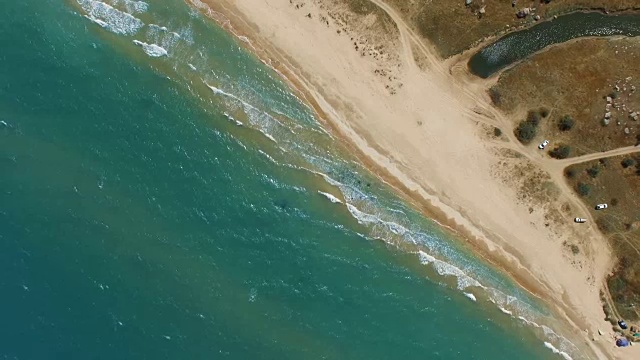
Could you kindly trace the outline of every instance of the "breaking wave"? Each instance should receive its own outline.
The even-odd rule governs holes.
[[[342,201],[333,195],[332,194],[320,191],[317,192],[322,195],[327,198],[327,199],[333,203],[342,203]]]
[[[561,356],[566,360],[573,360],[571,356],[565,352],[558,350],[555,346],[548,342],[544,342],[544,346],[551,350],[554,354],[557,354]]]
[[[477,301],[477,300],[474,294],[470,293],[464,292],[464,295],[471,300],[475,302]]]
[[[115,7],[121,7],[125,9],[129,13],[143,13],[149,10],[149,4],[143,1],[125,0],[106,0],[106,2],[110,4]]]
[[[453,276],[457,278],[457,287],[459,290],[463,290],[469,287],[476,287],[485,288],[478,281],[464,273],[462,270],[455,266],[443,261],[439,260],[428,254],[423,251],[419,251],[419,256],[421,263],[426,264],[432,264],[435,269],[439,275],[444,276],[448,275]]]
[[[157,45],[158,44],[149,44],[141,41],[135,40],[133,40],[133,43],[142,47],[143,51],[148,55],[152,57],[158,57],[167,56],[168,54],[167,50],[162,47]]]
[[[141,20],[126,12],[121,11],[106,3],[94,0],[76,0],[77,2],[86,13],[85,17],[102,27],[116,34],[125,35],[133,35],[139,31],[144,25],[144,24]]]

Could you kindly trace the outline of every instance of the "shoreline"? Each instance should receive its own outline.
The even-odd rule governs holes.
[[[514,260],[520,260],[511,254],[512,259],[496,256],[493,252],[500,249],[490,249],[490,245],[478,238],[478,234],[474,231],[457,222],[449,213],[432,203],[434,198],[430,199],[420,194],[420,190],[427,189],[412,189],[391,171],[374,160],[371,155],[350,141],[351,137],[343,132],[340,126],[331,121],[316,100],[302,88],[306,87],[299,80],[298,76],[279,64],[273,64],[272,54],[262,48],[256,48],[247,35],[234,32],[235,28],[231,29],[225,28],[248,46],[261,61],[279,74],[282,78],[291,88],[314,112],[319,120],[329,128],[331,134],[346,148],[351,151],[353,156],[372,174],[389,187],[405,201],[415,207],[419,212],[450,233],[472,250],[476,250],[480,253],[474,253],[511,277],[513,281],[534,297],[544,300],[542,282],[532,277],[529,271],[514,271]],[[376,147],[375,143],[370,144],[367,139],[363,139],[374,153],[380,156],[385,156],[382,150]],[[260,52],[268,54],[267,59],[260,57]],[[435,194],[427,193],[429,197],[435,197]],[[527,275],[517,276],[518,273]],[[417,199],[411,195],[418,195]]]
[[[357,159],[376,176],[391,187],[406,200],[428,217],[452,233],[475,253],[506,274],[529,293],[542,300],[557,312],[570,327],[583,330],[586,326],[582,322],[579,314],[567,314],[568,307],[553,304],[559,299],[547,296],[553,289],[529,269],[526,269],[528,261],[520,256],[514,246],[507,242],[491,241],[486,233],[492,233],[489,227],[475,224],[466,218],[464,212],[442,202],[438,197],[438,193],[432,189],[423,187],[401,171],[393,159],[393,154],[389,154],[372,137],[353,128],[353,124],[348,124],[335,119],[340,117],[338,113],[329,114],[324,109],[334,109],[320,93],[314,91],[312,86],[305,82],[306,75],[287,54],[280,51],[266,40],[260,38],[260,30],[251,25],[236,12],[219,5],[217,11],[223,16],[216,18],[215,14],[207,14],[239,39],[262,61],[279,73],[297,95],[315,111],[318,117],[345,146],[354,153]],[[602,355],[602,344],[595,345],[585,337],[594,353]],[[213,4],[208,3],[208,7],[215,8]],[[441,63],[446,65],[446,58]],[[192,3],[200,1],[188,0]],[[600,348],[595,351],[594,346]]]

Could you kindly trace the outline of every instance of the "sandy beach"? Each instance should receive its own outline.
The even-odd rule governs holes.
[[[512,138],[511,122],[491,106],[480,82],[472,83],[463,71],[451,71],[424,40],[418,38],[385,3],[375,0],[383,15],[350,16],[347,9],[338,9],[331,14],[332,3],[308,0],[203,0],[214,12],[208,14],[240,36],[245,36],[256,54],[280,71],[317,111],[330,129],[345,140],[374,171],[435,219],[464,237],[477,252],[508,273],[524,287],[547,302],[585,340],[577,346],[588,346],[597,358],[634,357],[640,348],[616,349],[610,324],[604,320],[600,291],[613,262],[610,249],[591,221],[581,225],[573,224],[572,218],[586,214],[584,206],[562,179],[562,168],[545,158],[532,147],[523,147]],[[539,174],[538,178],[548,186],[553,201],[544,202],[533,196],[523,196],[521,191],[524,174]],[[581,252],[574,256],[564,243],[573,243],[580,238]],[[376,32],[379,22],[394,25],[389,32]],[[504,136],[498,139],[490,136],[495,126],[501,128]]]

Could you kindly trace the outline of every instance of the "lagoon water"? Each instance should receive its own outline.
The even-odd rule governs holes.
[[[622,36],[640,36],[640,16],[636,14],[608,15],[597,12],[576,12],[561,16],[556,19],[542,22],[527,29],[508,33],[492,43],[484,47],[472,56],[468,62],[469,70],[474,74],[483,78],[487,78],[497,73],[505,68],[525,59],[537,52],[542,50],[551,45],[563,43],[570,40],[583,37]]]
[[[271,70],[239,46],[239,42],[182,1],[78,0],[5,2],[0,23],[0,320],[0,357],[4,359],[428,359],[531,359],[584,358],[583,352],[559,334],[558,325],[544,307],[475,256],[433,222],[421,216],[353,160]]]

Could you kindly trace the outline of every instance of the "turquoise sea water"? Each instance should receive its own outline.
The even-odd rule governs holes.
[[[558,359],[562,350],[576,359],[586,356],[580,349],[559,335],[559,326],[543,306],[470,253],[435,224],[411,209],[351,158],[273,72],[241,48],[238,42],[182,1],[46,0],[5,3],[0,24],[0,285],[0,357],[4,359],[328,359]]]

